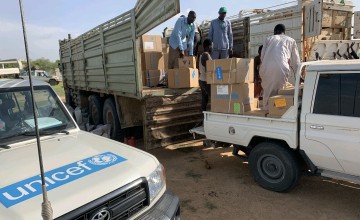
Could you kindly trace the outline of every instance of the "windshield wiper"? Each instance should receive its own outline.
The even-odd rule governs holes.
[[[39,135],[42,136],[47,135],[60,134],[64,134],[68,135],[69,133],[69,131],[65,130],[61,130],[59,131],[39,131]],[[32,132],[26,132],[21,135],[28,136],[36,136],[36,132],[34,131],[30,131]]]
[[[0,145],[0,148],[6,149],[10,149],[11,147],[8,145]]]

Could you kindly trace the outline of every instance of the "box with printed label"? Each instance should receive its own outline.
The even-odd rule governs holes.
[[[294,105],[294,96],[290,95],[280,95],[276,96],[270,97],[269,102],[269,115],[278,116],[282,116],[290,107]]]
[[[164,38],[162,38],[162,52],[165,53],[169,53],[169,47],[168,38],[166,37]]]
[[[230,58],[227,59],[208,60],[206,64],[208,74],[207,75],[207,84],[225,84],[248,83],[254,83],[254,59],[236,58]]]
[[[143,35],[142,38],[141,44],[142,52],[162,52],[162,39],[161,35]]]
[[[146,86],[151,87],[155,87],[161,83],[161,82],[165,77],[165,71],[163,70],[147,70],[145,71],[146,81]]]
[[[156,70],[163,69],[165,68],[164,63],[165,65],[163,53],[159,52],[144,52],[146,53],[142,53],[142,70]]]
[[[180,58],[178,59],[179,67],[180,68],[194,68],[195,70],[196,66],[196,58],[192,56],[188,57],[186,57]]]
[[[244,114],[244,112],[253,110],[258,107],[258,100],[254,98],[254,83],[248,84],[239,84],[217,85],[211,85],[211,112],[225,113],[240,114]]]
[[[197,69],[189,68],[181,68],[177,69],[169,69],[168,72],[168,87],[171,88],[186,88],[197,87],[199,86],[198,81],[198,71]]]

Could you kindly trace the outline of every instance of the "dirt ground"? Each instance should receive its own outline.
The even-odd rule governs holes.
[[[200,146],[177,149],[178,150],[156,149],[149,152],[157,157],[165,167],[167,175],[167,188],[175,193],[181,198],[181,219],[193,219],[307,219],[317,219],[321,220],[330,219],[360,219],[360,185],[318,177],[302,176],[299,185],[289,193],[277,193],[265,190],[257,185],[254,181],[246,161],[232,155],[232,148],[205,148]]]

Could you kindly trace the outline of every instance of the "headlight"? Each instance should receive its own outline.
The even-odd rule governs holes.
[[[163,167],[160,163],[155,170],[147,177],[148,184],[149,188],[150,200],[151,202],[165,186],[166,182],[164,167]]]

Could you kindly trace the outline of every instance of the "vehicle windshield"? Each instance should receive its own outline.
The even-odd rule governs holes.
[[[35,126],[31,98],[30,88],[26,87],[27,88],[22,88],[0,89],[0,143],[3,144],[15,141],[18,141],[22,138],[27,138],[28,135],[35,135]],[[40,134],[50,134],[59,132],[76,127],[71,118],[62,106],[60,101],[52,90],[46,86],[39,87],[35,87],[34,93],[36,114],[37,114]]]

